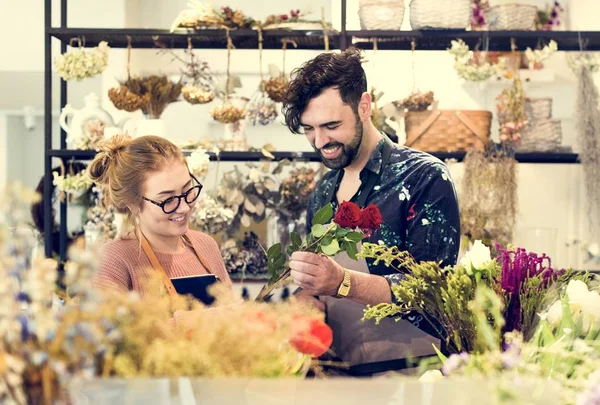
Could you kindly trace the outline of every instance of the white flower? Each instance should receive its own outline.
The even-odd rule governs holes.
[[[443,375],[440,370],[428,370],[419,378],[419,382],[434,382],[440,380],[444,378]]]
[[[195,151],[187,158],[187,162],[190,170],[195,176],[199,177],[203,177],[207,174],[208,168],[210,161],[210,157],[205,149],[200,148]]]
[[[546,318],[549,324],[553,327],[557,327],[560,323],[562,316],[562,305],[560,300],[555,302],[554,303],[549,309]]]
[[[486,268],[492,260],[491,257],[490,249],[486,246],[479,240],[476,240],[471,248],[463,257],[459,263],[466,268],[467,272],[474,270],[482,270]]]

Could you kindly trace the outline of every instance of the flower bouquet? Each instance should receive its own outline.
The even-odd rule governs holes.
[[[269,298],[276,287],[286,282],[290,276],[291,270],[286,265],[288,256],[297,251],[310,252],[331,257],[343,252],[347,253],[350,258],[356,259],[358,253],[357,244],[370,235],[372,231],[378,229],[382,222],[382,218],[378,208],[372,204],[362,210],[356,203],[343,201],[334,215],[332,203],[327,204],[314,215],[311,224],[311,229],[304,242],[296,232],[290,233],[291,245],[285,250],[281,243],[275,244],[269,248],[267,252],[268,268],[270,276],[268,283],[264,286],[256,297],[256,301],[262,301]]]

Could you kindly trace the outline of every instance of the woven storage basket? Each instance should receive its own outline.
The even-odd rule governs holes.
[[[410,22],[413,30],[426,29],[465,29],[469,26],[471,13],[471,0],[413,0],[410,4]]]
[[[405,145],[412,148],[428,152],[464,152],[474,149],[478,151],[484,151],[489,142],[492,113],[488,111],[472,110],[434,110],[430,111],[407,112],[405,119],[405,125],[407,137]]]
[[[546,120],[550,118],[552,113],[552,98],[526,98],[525,103],[525,111],[527,118],[529,122],[533,122]]]
[[[522,152],[548,152],[558,150],[562,142],[562,135],[561,120],[543,120],[545,121],[531,122],[521,133],[521,141],[519,145],[516,149]]]
[[[537,7],[529,5],[517,4],[502,4],[504,5],[492,6],[486,16],[488,23],[489,30],[534,30],[537,13]]]
[[[359,15],[360,25],[362,30],[400,30],[403,20],[405,7],[404,0],[360,0],[358,13]]]

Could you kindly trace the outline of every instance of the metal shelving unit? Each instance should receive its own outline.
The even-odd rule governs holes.
[[[88,160],[95,156],[95,151],[66,149],[66,133],[60,129],[60,148],[55,150],[52,141],[52,38],[61,41],[61,53],[66,52],[68,44],[75,38],[84,39],[86,48],[96,46],[101,40],[107,40],[111,48],[131,48],[149,49],[161,47],[188,48],[188,37],[196,49],[226,49],[225,30],[213,29],[194,30],[178,29],[173,32],[163,29],[117,29],[67,28],[67,0],[60,0],[60,27],[52,27],[52,0],[45,0],[45,65],[44,96],[45,100],[44,213],[44,240],[46,257],[52,256],[52,231],[55,222],[52,213],[52,159],[57,158],[67,161],[71,159]],[[600,51],[600,32],[492,31],[433,30],[429,31],[347,31],[346,26],[347,9],[345,0],[341,0],[341,32],[332,31],[327,34],[330,49],[344,50],[349,46],[371,49],[376,40],[379,50],[409,50],[414,42],[417,50],[446,50],[452,41],[461,37],[470,47],[487,47],[490,51],[510,51],[513,41],[519,50],[547,43],[553,38],[561,51],[577,51],[581,50]],[[298,44],[298,49],[321,50],[325,49],[325,38],[323,30],[278,30],[263,30],[263,49],[281,49],[283,39],[291,39]],[[578,164],[578,155],[570,153],[516,153],[516,159],[523,163]],[[258,31],[249,30],[231,30],[230,34],[236,49],[258,49]],[[267,159],[261,152],[222,152],[219,156],[219,161],[257,161]],[[60,260],[65,261],[67,244],[67,202],[60,202]],[[309,161],[319,161],[315,152],[290,152],[273,152],[275,160],[294,159]],[[442,160],[454,159],[460,162],[464,157],[465,153],[433,153]],[[67,103],[67,82],[60,80],[60,104],[61,110]],[[217,156],[211,155],[211,160],[217,160]]]

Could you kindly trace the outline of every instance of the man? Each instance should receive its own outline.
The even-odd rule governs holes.
[[[417,261],[436,261],[446,265],[455,265],[459,249],[460,223],[455,187],[444,163],[428,154],[394,144],[376,129],[371,120],[371,100],[360,53],[357,49],[351,48],[343,53],[324,53],[295,70],[289,86],[283,110],[288,128],[295,133],[304,133],[326,167],[331,169],[320,181],[315,189],[307,210],[307,222],[309,229],[313,215],[323,206],[331,202],[336,210],[342,201],[353,201],[363,207],[374,203],[383,215],[382,227],[365,240],[375,243],[380,242],[409,251]],[[327,312],[327,321],[334,331],[333,350],[338,357],[364,374],[406,367],[406,358],[433,354],[432,343],[440,343],[433,335],[433,329],[418,316],[410,316],[399,322],[388,318],[378,326],[373,321],[360,322],[365,306],[394,302],[390,286],[402,281],[402,274],[382,264],[374,266],[372,261],[351,261],[343,254],[333,259],[312,253],[298,252],[292,255],[290,263],[294,283],[303,289],[301,294],[320,298],[315,304]]]

